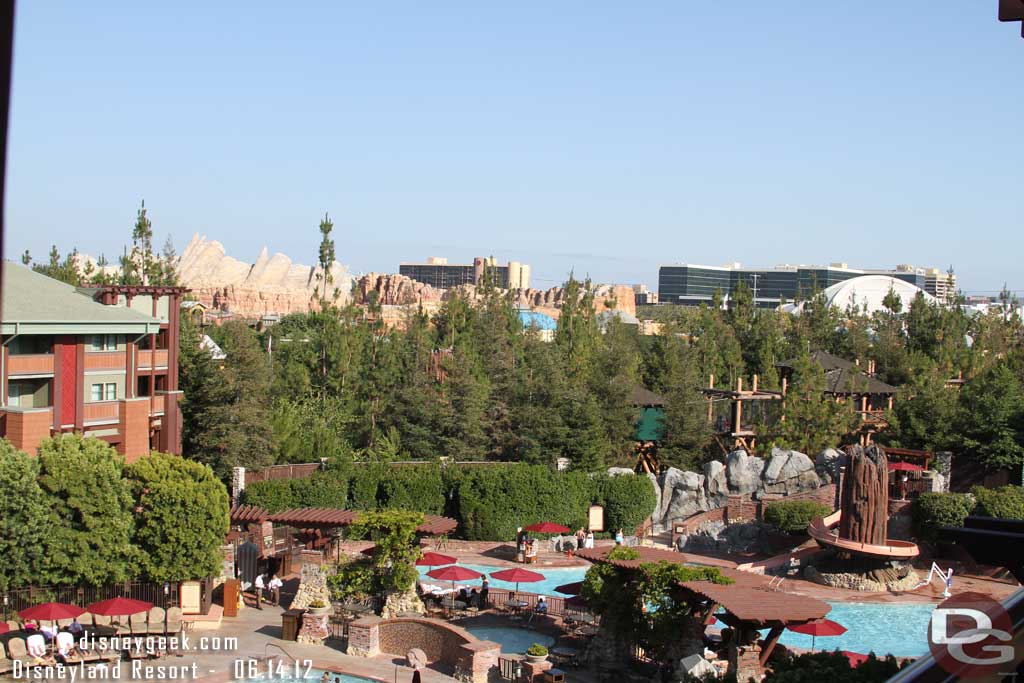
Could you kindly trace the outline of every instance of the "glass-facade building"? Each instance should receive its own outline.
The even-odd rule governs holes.
[[[662,303],[697,306],[705,303],[710,304],[717,290],[724,297],[729,297],[741,281],[755,294],[757,306],[770,308],[805,297],[814,292],[859,276],[873,274],[891,276],[927,290],[925,273],[920,270],[869,270],[853,269],[842,265],[826,266],[780,266],[775,268],[753,269],[726,266],[722,267],[686,264],[660,266],[659,273],[658,300]]]

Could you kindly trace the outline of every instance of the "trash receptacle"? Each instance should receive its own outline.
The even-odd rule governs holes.
[[[299,631],[301,627],[302,617],[304,610],[287,610],[282,613],[282,632],[281,639],[287,641],[296,641]]]

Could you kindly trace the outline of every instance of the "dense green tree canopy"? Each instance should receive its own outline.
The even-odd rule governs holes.
[[[0,591],[45,581],[45,541],[49,537],[53,522],[49,514],[49,507],[37,480],[39,468],[39,460],[15,449],[6,439],[0,441],[0,557],[4,558],[0,565]]]
[[[139,551],[140,576],[156,581],[179,581],[220,574],[222,559],[219,551],[229,527],[229,497],[225,487],[208,466],[168,454],[154,453],[127,466],[125,470],[135,504],[135,525],[132,541]]]
[[[139,554],[130,542],[134,525],[132,510],[133,502],[127,481],[123,479],[123,461],[113,448],[99,439],[67,435],[44,440],[39,449],[39,483],[49,505],[50,527],[43,546],[45,554],[45,576],[54,583],[84,584],[98,585],[126,580],[134,576]]]

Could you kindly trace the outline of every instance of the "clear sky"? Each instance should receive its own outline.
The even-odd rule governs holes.
[[[159,243],[170,233],[179,251],[195,231],[223,242],[231,256],[252,261],[263,244],[306,264],[315,262],[318,218],[327,210],[334,219],[338,259],[357,272],[396,272],[398,263],[438,255],[455,262],[489,254],[534,264],[534,286],[553,286],[571,269],[603,282],[656,284],[659,263],[749,264],[849,262],[851,266],[888,267],[901,263],[954,268],[968,291],[1024,288],[1024,173],[1024,46],[1019,25],[996,22],[997,0],[804,1],[488,2],[127,2],[24,0],[18,3],[7,191],[8,258],[27,248],[40,260],[52,244],[115,256],[128,239],[140,197],[146,199]]]

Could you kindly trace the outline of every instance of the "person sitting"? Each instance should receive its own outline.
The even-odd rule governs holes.
[[[527,547],[526,555],[527,563],[535,563],[537,558],[538,550],[536,541],[530,541]]]
[[[46,641],[44,637],[41,633],[34,633],[26,639],[27,651],[34,665],[52,665],[56,663],[52,655],[48,654],[47,649]]]
[[[52,642],[59,631],[59,627],[54,623],[54,624],[45,625],[39,628],[40,633],[41,632],[47,643]]]
[[[540,596],[536,605],[527,622],[528,623],[532,622],[533,617],[537,615],[545,616],[548,612],[548,605],[544,597]]]
[[[480,595],[477,589],[473,588],[470,593],[468,599],[468,604],[470,607],[479,608],[480,606]]]
[[[83,634],[85,629],[81,623],[77,621],[77,618],[73,618],[72,622],[68,625],[66,630],[76,639],[80,638]]]

